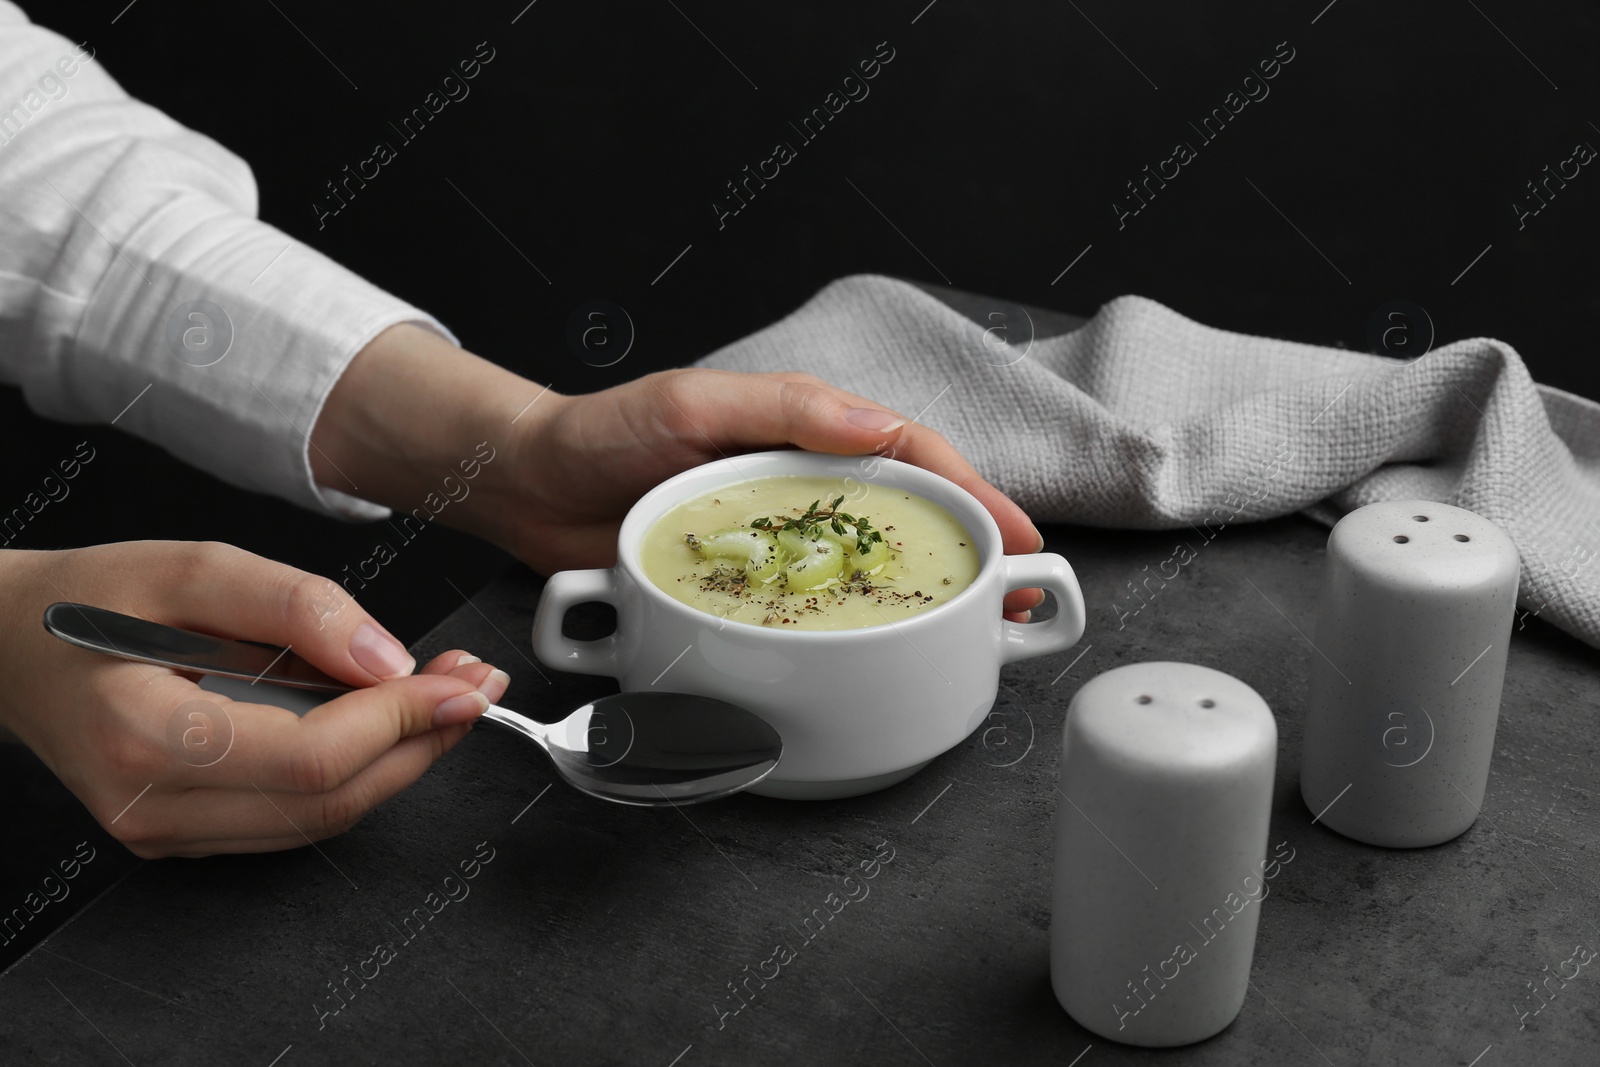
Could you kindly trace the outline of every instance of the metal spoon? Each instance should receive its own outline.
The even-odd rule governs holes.
[[[558,722],[546,724],[494,704],[481,717],[537,741],[569,784],[594,797],[623,804],[657,806],[697,803],[729,795],[759,782],[778,764],[783,741],[770,725],[746,709],[716,699],[676,693],[648,692],[609,695],[582,706]],[[49,633],[76,646],[120,658],[198,673],[336,694],[352,690],[286,649],[205,635],[86,605],[56,602],[44,611],[43,624]]]

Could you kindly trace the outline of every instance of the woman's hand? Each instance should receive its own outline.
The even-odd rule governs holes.
[[[975,496],[995,518],[1008,554],[1038,552],[1043,540],[1024,512],[988,482],[939,434],[864,398],[800,373],[746,374],[699,368],[656,373],[591,395],[562,396],[479,359],[420,327],[405,325],[389,329],[358,355],[335,387],[312,433],[312,467],[320,485],[338,488],[410,513],[483,442],[496,451],[467,496],[440,515],[442,520],[495,542],[541,572],[614,564],[617,529],[630,506],[654,485],[690,467],[738,453],[789,446],[842,455],[882,455],[913,463],[948,478]],[[1043,599],[1039,590],[1018,590],[1006,597],[1007,616],[1019,622]]]
[[[57,552],[0,551],[0,725],[38,754],[107,830],[142,858],[288,849],[341,832],[413,781],[464,736],[487,705],[504,695],[507,675],[457,649],[439,656],[415,676],[410,654],[335,583],[220,543],[136,542]],[[359,687],[300,716],[275,706],[234,701],[200,688],[192,675],[78,649],[50,635],[41,624],[44,608],[57,600],[85,603],[208,634],[285,645],[340,681]]]
[[[635,500],[660,482],[690,467],[746,451],[794,445],[810,451],[843,455],[877,455],[903,460],[944,476],[974,495],[994,515],[1008,554],[1038,552],[1043,538],[1022,510],[980,476],[944,437],[872,402],[803,373],[751,374],[692,368],[654,374],[592,395],[552,398],[543,416],[515,441],[508,469],[524,472],[525,503],[507,512],[508,528],[501,538],[515,554],[540,571],[614,565],[619,523]],[[1020,590],[1008,597],[1007,610],[1018,614],[1038,605],[1043,596],[1035,590]]]

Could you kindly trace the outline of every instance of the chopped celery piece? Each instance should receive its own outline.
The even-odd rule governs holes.
[[[846,578],[857,572],[871,574],[891,560],[891,551],[887,542],[882,540],[871,542],[866,552],[857,552],[857,542],[853,539],[846,543],[847,560],[845,566]]]
[[[839,542],[829,537],[821,537],[813,541],[797,530],[782,530],[778,535],[778,541],[788,559],[786,571],[786,585],[791,590],[798,591],[815,589],[840,576],[844,566],[846,553]]]
[[[765,583],[774,580],[783,570],[784,559],[776,537],[770,532],[747,528],[731,528],[714,532],[702,538],[695,538],[688,543],[707,558],[726,559],[741,563],[746,573],[752,580]]]

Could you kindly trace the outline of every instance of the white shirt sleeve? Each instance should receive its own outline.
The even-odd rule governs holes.
[[[92,51],[29,23],[17,6],[0,0],[0,379],[20,386],[31,408],[48,417],[73,422],[111,422],[238,486],[280,496],[310,508],[352,519],[383,518],[388,510],[360,499],[359,485],[322,489],[311,476],[308,436],[330,391],[354,355],[384,329],[401,322],[417,322],[455,340],[437,321],[257,219],[257,191],[249,166],[221,146],[129,97],[93,58]]]

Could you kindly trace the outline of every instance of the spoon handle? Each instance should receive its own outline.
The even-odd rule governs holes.
[[[168,667],[178,670],[330,693],[347,692],[354,688],[330,677],[288,649],[200,634],[88,605],[62,602],[50,605],[43,615],[43,625],[50,634],[79,647],[124,659]]]
[[[537,743],[548,752],[550,748],[548,736],[549,726],[515,711],[496,705],[490,705],[482,714],[481,719],[501,726],[522,734]]]
[[[286,648],[220,638],[173,627],[88,605],[60,602],[47,607],[42,622],[49,633],[75,646],[123,659],[185,671],[334,694],[352,691],[353,687],[332,678]],[[523,734],[548,749],[547,726],[510,709],[491,705],[482,718]]]

